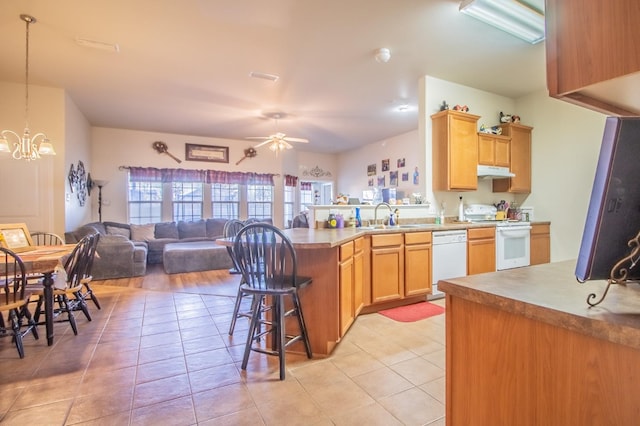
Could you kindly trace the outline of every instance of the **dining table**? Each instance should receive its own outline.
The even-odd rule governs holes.
[[[72,252],[76,245],[74,244],[63,244],[65,245],[41,246],[34,246],[27,251],[23,251],[18,254],[24,264],[26,274],[41,274],[43,277],[42,281],[44,298],[45,312],[45,323],[47,339],[47,345],[52,346],[54,339],[53,314],[54,310],[54,274],[57,266],[62,266],[63,259]]]

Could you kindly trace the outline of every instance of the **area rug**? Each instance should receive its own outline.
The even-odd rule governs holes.
[[[413,304],[379,311],[378,313],[396,321],[403,322],[412,322],[428,318],[437,315],[442,314],[445,310],[443,307],[429,302],[421,302]]]

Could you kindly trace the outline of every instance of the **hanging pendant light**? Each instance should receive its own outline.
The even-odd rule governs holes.
[[[37,21],[35,17],[21,13],[20,19],[26,22],[25,89],[25,127],[22,136],[11,130],[3,130],[0,134],[0,153],[12,153],[12,157],[17,160],[25,160],[29,161],[39,159],[41,155],[56,155],[54,148],[46,134],[41,132],[31,136],[28,119],[29,117],[29,26]],[[13,149],[11,149],[7,137],[9,136],[15,138],[13,145]]]

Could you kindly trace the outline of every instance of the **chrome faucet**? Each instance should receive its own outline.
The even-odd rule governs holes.
[[[393,212],[393,210],[389,203],[383,202],[382,202],[377,204],[374,210],[374,226],[378,224],[377,219],[377,213],[378,209],[381,205],[385,205],[389,210],[390,214],[394,213]]]

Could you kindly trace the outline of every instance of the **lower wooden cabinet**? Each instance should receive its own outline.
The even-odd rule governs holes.
[[[364,280],[364,265],[363,238],[360,238],[341,245],[339,254],[340,258],[339,269],[340,291],[340,337],[344,335],[360,312],[364,304],[363,292]]]
[[[396,234],[388,234],[372,235],[371,240],[371,299],[372,303],[384,302],[398,299],[403,297],[404,283],[404,238],[402,233]]]
[[[405,297],[431,293],[432,287],[432,232],[413,232],[405,234],[404,256],[405,258],[405,276],[404,295]]]
[[[532,224],[530,243],[530,264],[533,265],[541,264],[550,262],[550,224]]]
[[[372,235],[371,240],[371,303],[380,303],[412,297],[429,294],[432,286],[432,232],[413,232],[402,234],[388,234]]]
[[[496,254],[495,227],[488,227],[486,228],[472,228],[468,229],[467,240],[467,274],[471,275],[488,272],[496,272]]]

